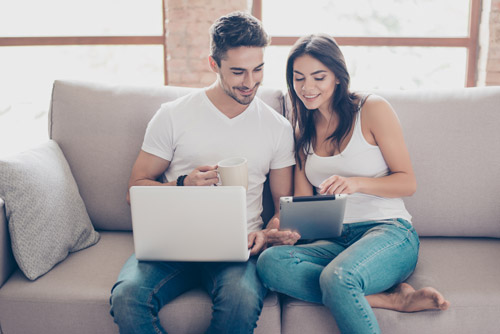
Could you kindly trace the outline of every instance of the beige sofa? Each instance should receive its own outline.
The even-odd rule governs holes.
[[[408,281],[416,287],[435,286],[452,302],[447,312],[429,311],[411,314],[375,309],[383,333],[497,333],[500,311],[500,87],[447,90],[377,92],[392,103],[401,121],[418,180],[418,190],[414,196],[405,200],[421,239],[421,252],[416,271]],[[118,329],[109,313],[110,290],[124,262],[133,252],[130,212],[125,197],[130,172],[141,145],[146,125],[161,103],[172,100],[190,91],[186,88],[117,86],[69,81],[56,81],[54,86],[49,121],[49,136],[59,144],[69,164],[94,227],[101,233],[101,239],[96,245],[70,255],[46,274],[34,281],[28,280],[18,269],[11,252],[4,203],[0,198],[0,333],[117,333]],[[338,333],[335,322],[325,307],[270,293],[266,299],[256,333]],[[211,312],[211,303],[206,293],[197,288],[181,296],[160,311],[161,322],[169,333],[202,333],[209,323]],[[285,113],[283,92],[262,87],[259,93],[277,112]],[[268,217],[272,209],[266,192],[264,216]]]

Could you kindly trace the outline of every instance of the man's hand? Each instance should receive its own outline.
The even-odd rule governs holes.
[[[265,233],[262,231],[258,231],[254,232],[251,232],[248,236],[248,249],[250,249],[250,256],[256,255],[260,253],[262,251],[266,249],[267,245],[267,241]]]
[[[218,175],[216,170],[217,166],[200,166],[193,170],[184,180],[184,186],[210,186],[218,183],[219,181]]]
[[[268,245],[294,245],[301,237],[299,233],[288,230],[280,230],[280,224],[279,219],[275,216],[269,223],[267,227],[263,232],[265,233]]]

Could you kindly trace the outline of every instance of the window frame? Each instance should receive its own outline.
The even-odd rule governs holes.
[[[163,45],[164,81],[165,85],[168,85],[167,57],[166,21],[165,4],[165,0],[162,0],[162,35],[122,36],[50,36],[36,37],[32,36],[22,37],[0,37],[0,47],[5,46],[63,46],[61,45],[69,46],[73,45],[77,46],[86,45]]]
[[[462,37],[445,37],[441,38],[425,37],[369,37],[365,36],[357,37],[353,37],[333,36],[338,44],[344,46],[383,46],[396,47],[400,46],[411,47],[461,47],[466,48],[467,52],[466,61],[466,68],[465,87],[472,87],[476,86],[478,69],[479,29],[481,10],[481,0],[469,0],[469,9],[468,36]],[[271,45],[276,46],[292,46],[299,38],[299,36],[271,36]],[[262,21],[262,0],[253,0],[252,14]]]

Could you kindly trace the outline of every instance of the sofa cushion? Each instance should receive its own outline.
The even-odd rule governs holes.
[[[70,333],[74,334],[101,333],[119,333],[109,312],[110,308],[109,302],[110,292],[123,265],[133,252],[133,240],[131,232],[101,232],[101,240],[94,246],[77,253],[70,254],[66,260],[53,268],[50,272],[33,282],[29,281],[17,270],[0,290],[0,322],[4,333]],[[162,309],[160,313],[161,322],[170,333],[203,333],[210,321],[212,304],[207,293],[199,289],[195,289],[180,296]],[[280,333],[280,307],[277,295],[271,292],[266,298],[256,333]]]
[[[131,230],[130,208],[126,201],[128,182],[133,165],[140,150],[148,122],[163,103],[173,100],[192,91],[197,88],[189,88],[162,86],[116,86],[103,84],[68,81],[55,81],[49,119],[49,129],[50,137],[58,142],[68,161],[93,224],[99,230]],[[258,93],[261,98],[282,113],[282,94],[280,90],[260,88]]]
[[[452,303],[448,311],[429,311],[413,313],[404,313],[381,309],[373,309],[377,318],[382,332],[387,334],[398,333],[418,334],[423,333],[497,333],[498,316],[500,312],[500,286],[497,281],[500,276],[500,266],[497,265],[500,252],[500,240],[496,239],[462,238],[422,238],[419,260],[415,271],[407,282],[417,288],[432,286],[438,289]],[[309,303],[286,297],[283,302],[282,333],[287,334],[318,333],[340,333],[331,314],[327,308],[321,305]],[[309,319],[305,323],[302,319]]]
[[[15,261],[12,254],[10,239],[5,211],[5,204],[4,200],[0,198],[0,288],[8,278],[16,266]]]
[[[208,327],[212,316],[212,303],[208,294],[204,291],[200,289],[193,289],[180,296],[171,303],[164,306],[159,313],[162,325],[168,333],[204,333]],[[263,309],[260,317],[257,323],[257,327],[254,333],[257,334],[280,333],[281,329],[281,307],[277,293],[268,293],[264,301]]]
[[[46,273],[57,263],[66,258],[69,252],[74,252],[95,244],[99,240],[99,235],[93,228],[83,202],[79,194],[77,186],[64,156],[56,142],[52,141],[47,142],[35,148],[8,158],[0,159],[0,197],[5,199],[6,212],[13,253],[19,267],[28,278],[33,280]]]

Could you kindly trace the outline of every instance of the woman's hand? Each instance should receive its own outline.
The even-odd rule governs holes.
[[[328,195],[337,194],[350,194],[358,192],[359,187],[358,183],[357,178],[353,177],[348,177],[350,178],[334,175],[325,180],[319,185],[319,189],[320,189],[319,193],[323,195],[328,194]]]
[[[268,223],[268,226],[262,231],[266,234],[268,246],[281,245],[294,245],[301,237],[299,233],[294,231],[286,230],[280,230],[280,223],[279,218],[275,217]]]

